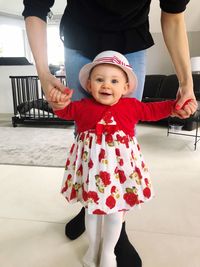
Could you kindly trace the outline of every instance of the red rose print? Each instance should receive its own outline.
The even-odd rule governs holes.
[[[63,193],[67,191],[68,187],[69,186],[65,186],[61,189],[61,193]]]
[[[67,191],[68,189],[68,182],[71,180],[72,176],[73,175],[69,174],[65,182],[65,186],[62,188],[61,193],[63,193]]]
[[[127,136],[124,136],[122,139],[121,143],[125,144],[128,149],[129,147],[129,141]]]
[[[142,175],[140,169],[137,167],[135,167],[135,172],[137,172],[139,178],[142,179]]]
[[[85,133],[81,133],[79,139],[79,140],[84,141],[85,135]]]
[[[70,150],[70,154],[72,154],[75,146],[75,144],[73,144]]]
[[[146,198],[150,198],[151,196],[151,192],[150,188],[146,187],[143,191],[143,193]]]
[[[102,181],[104,185],[105,186],[109,185],[111,183],[110,178],[110,173],[109,173],[105,171],[100,171],[99,174],[100,178]]]
[[[107,214],[103,211],[99,209],[97,209],[93,211],[93,214],[99,215],[103,215]]]
[[[90,170],[93,166],[94,165],[92,160],[91,158],[88,164],[88,167]]]
[[[142,165],[141,163],[142,168],[145,168],[145,164],[142,160]]]
[[[123,136],[123,137],[119,135],[116,136],[118,142],[119,142],[126,145],[127,148],[129,148],[129,141],[127,136]]]
[[[87,194],[87,198],[93,200],[97,205],[98,203],[99,198],[97,193],[93,191],[89,191]]]
[[[76,173],[78,177],[79,176],[82,176],[83,174],[83,168],[82,164],[81,164]]]
[[[114,206],[115,208],[116,202],[115,198],[111,195],[106,199],[106,204],[111,210]]]
[[[111,190],[111,194],[116,192],[116,188],[117,190],[116,186],[112,186]]]
[[[117,147],[115,150],[116,155],[119,157],[121,154],[120,155],[120,151]]]
[[[85,202],[87,202],[88,198],[88,195],[86,191],[85,192],[83,185],[82,188],[82,197]]]
[[[133,164],[134,165],[132,161],[131,160],[131,165],[133,168]]]
[[[71,181],[72,175],[70,173],[67,178],[67,182],[66,180],[67,183],[70,179]]]
[[[129,192],[125,193],[123,197],[127,204],[128,204],[132,207],[135,205],[140,203],[138,199],[138,195],[137,195],[133,192]]]
[[[122,184],[126,181],[126,177],[123,170],[119,170],[117,166],[115,169],[115,173],[117,176],[117,178],[119,178],[121,184]]]
[[[75,198],[76,198],[77,193],[74,187],[72,187],[71,195],[70,196],[70,200],[71,200]]]
[[[105,150],[103,149],[101,149],[99,155],[99,161],[100,163],[102,159],[104,159],[106,155],[105,154]]]
[[[92,142],[92,138],[90,138],[89,143],[89,147],[91,150]]]
[[[118,162],[121,167],[124,163],[123,159],[121,157],[120,151],[117,147],[115,150],[115,151]]]
[[[139,145],[138,143],[137,146],[137,147],[140,152],[141,149]]]
[[[118,170],[119,178],[121,184],[122,184],[126,181],[126,177],[124,171],[122,170]]]
[[[146,186],[150,186],[148,185],[150,184],[148,178],[146,178],[144,179]]]
[[[66,162],[65,169],[67,169],[70,164],[70,162],[69,157]]]
[[[122,138],[118,133],[116,136],[118,142],[121,142]]]
[[[124,162],[122,158],[118,159],[118,162],[120,166],[123,166],[124,164]]]
[[[113,138],[111,134],[107,134],[105,138],[106,143],[112,143],[113,142]]]
[[[134,159],[135,158],[134,153],[132,150],[131,153],[132,159]]]

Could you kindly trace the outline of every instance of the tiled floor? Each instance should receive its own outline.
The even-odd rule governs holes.
[[[155,199],[144,205],[142,209],[133,211],[127,214],[127,231],[130,239],[137,249],[143,260],[143,267],[200,267],[200,257],[199,253],[200,243],[200,143],[197,151],[193,151],[193,139],[188,137],[172,136],[167,137],[165,128],[146,125],[139,125],[137,131],[138,139],[141,145],[143,153],[150,170],[156,195]],[[81,267],[80,261],[87,247],[87,240],[85,234],[75,241],[68,240],[64,234],[65,223],[79,211],[80,204],[68,205],[59,192],[62,179],[63,168],[56,168],[0,165],[0,266],[7,267]],[[131,263],[126,267],[135,267]]]

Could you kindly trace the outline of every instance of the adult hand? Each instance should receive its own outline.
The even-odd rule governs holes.
[[[60,91],[56,90],[58,89],[53,88],[52,90],[51,88],[50,95],[51,101],[49,101],[50,106],[54,109],[52,110],[57,110],[62,109],[69,105],[71,101],[72,93],[73,95],[73,90],[69,89],[70,88],[65,88],[64,94],[65,92],[66,96],[65,94],[65,100],[61,101],[60,98]]]
[[[48,102],[63,102],[67,101],[69,97],[68,96],[66,90],[66,86],[57,78],[49,72],[45,72],[47,73],[40,74],[39,77],[43,91]],[[53,100],[52,96],[52,90],[54,90],[54,92],[58,92],[56,94],[56,100]]]
[[[188,118],[189,117],[193,114],[194,114],[197,109],[198,105],[193,90],[188,90],[188,88],[183,86],[182,87],[180,86],[177,93],[177,102],[175,108],[175,112],[173,112],[173,115],[182,119]]]

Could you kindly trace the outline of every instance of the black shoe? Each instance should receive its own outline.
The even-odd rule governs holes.
[[[65,229],[65,234],[69,239],[74,240],[78,238],[85,230],[85,208],[82,208],[80,212],[70,221],[66,224]]]
[[[117,267],[128,267],[132,266],[137,267],[142,267],[142,261],[139,255],[133,246],[130,242],[126,233],[125,228],[125,221],[122,226],[122,228],[120,236],[118,241],[115,247],[115,252],[117,264]]]

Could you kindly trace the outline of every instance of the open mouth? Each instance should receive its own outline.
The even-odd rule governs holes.
[[[108,96],[113,95],[110,93],[104,92],[100,92],[101,95]]]

